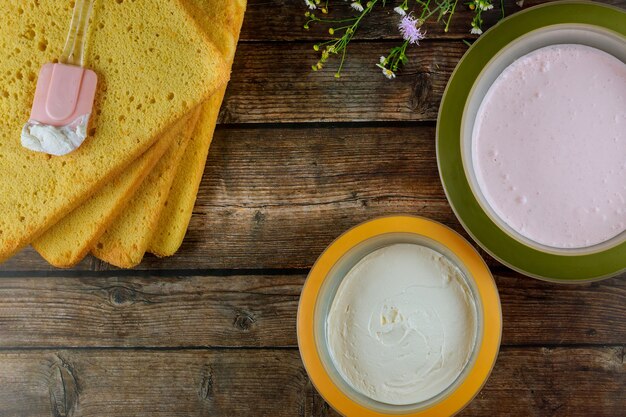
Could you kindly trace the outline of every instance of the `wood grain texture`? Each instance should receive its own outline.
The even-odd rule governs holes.
[[[341,80],[335,80],[334,75],[338,65],[338,59],[331,59],[326,69],[313,73],[310,68],[320,57],[312,48],[315,42],[329,38],[321,26],[308,31],[302,30],[304,8],[303,1],[296,12],[292,0],[259,1],[256,8],[252,2],[244,25],[242,39],[259,41],[241,43],[238,49],[230,85],[220,116],[221,123],[259,123],[363,121],[435,121],[443,91],[452,71],[468,47],[460,39],[472,37],[469,33],[470,12],[462,4],[449,32],[444,33],[440,24],[427,24],[428,38],[418,47],[408,48],[409,62],[393,81],[386,80],[375,65],[381,55],[386,55],[398,42],[382,41],[354,42],[350,45]],[[364,30],[357,32],[357,39],[399,39],[396,28],[398,16],[390,11],[364,21]],[[486,29],[498,19],[500,11],[495,9],[484,13]],[[506,0],[507,16],[520,10],[513,0]],[[609,0],[605,2],[626,9],[626,0]],[[525,8],[546,1],[525,1]],[[297,43],[275,41],[298,40],[303,42]],[[289,10],[289,13],[276,13],[277,10]],[[337,11],[345,9],[343,4]]]
[[[400,213],[428,216],[463,232],[447,202],[438,177],[435,149],[435,129],[430,126],[369,127],[345,126],[297,126],[280,128],[219,128],[214,140],[188,233],[181,249],[176,256],[160,260],[149,255],[139,269],[195,269],[227,268],[234,269],[267,268],[309,268],[328,244],[350,227],[378,216]],[[53,270],[41,258],[29,251],[25,251],[1,266],[4,275],[16,270]],[[108,265],[88,259],[77,266],[77,270],[110,269]]]
[[[419,48],[411,48],[407,53],[409,61],[394,80],[387,80],[376,66],[381,55],[385,55],[393,45],[387,42],[356,42],[350,45],[350,55],[344,65],[341,79],[337,80],[333,75],[338,65],[338,60],[329,61],[326,70],[313,72],[310,67],[319,59],[312,48],[313,43],[292,43],[287,46],[281,43],[247,43],[239,45],[234,63],[232,76],[220,115],[220,123],[344,122],[395,121],[432,121],[436,119],[440,100],[448,80],[457,63],[468,47],[461,41],[423,41]]]
[[[248,10],[241,37],[241,42],[254,42],[271,40],[276,41],[317,41],[331,38],[327,31],[328,26],[312,25],[309,31],[302,29],[305,22],[304,12],[307,10],[302,0],[248,0]],[[381,12],[376,12],[375,18],[366,18],[354,36],[355,40],[379,40],[383,39],[396,40],[400,39],[397,29],[397,25],[400,18],[392,9],[400,1],[387,1],[388,6]],[[470,34],[470,24],[473,14],[464,3],[460,3],[452,19],[448,32],[444,32],[444,25],[428,21],[424,26],[428,39],[451,39],[476,38]],[[331,1],[332,13],[327,15],[317,12],[318,17],[340,19],[348,18],[355,15],[348,4],[340,4],[336,6]],[[548,3],[544,0],[525,0],[523,8],[519,7],[514,0],[504,0],[505,17],[535,5]],[[484,23],[483,29],[487,29],[495,24],[501,16],[500,2],[496,0],[494,4],[494,9],[483,14]],[[602,3],[614,5],[620,7],[626,7],[626,0],[603,0]]]
[[[435,127],[409,124],[396,126],[339,125],[272,127],[220,127],[216,132],[187,235],[179,252],[174,257],[159,259],[148,254],[138,270],[244,269],[275,269],[310,268],[322,251],[344,231],[362,222],[380,216],[395,214],[407,214],[428,217],[447,225],[471,241],[457,220],[447,201],[438,176],[435,146]],[[52,267],[28,248],[0,266],[0,276],[12,276],[14,271],[47,271],[61,275],[65,273]],[[116,268],[88,256],[73,271],[107,271]],[[490,267],[498,267],[499,263],[475,245]]]
[[[250,0],[249,5],[249,12],[246,16],[246,21],[241,36],[241,42],[256,42],[269,40],[278,41],[315,41],[332,39],[328,32],[329,25],[312,23],[309,30],[305,30],[303,26],[308,19],[303,14],[308,10],[303,1],[283,0]],[[357,30],[353,39],[358,40],[397,40],[401,38],[397,28],[399,21],[401,17],[393,11],[396,2],[390,0],[385,8],[377,7],[372,16],[364,19]],[[452,19],[448,32],[444,31],[446,25],[430,21],[425,23],[424,28],[430,39],[468,39],[477,37],[470,34],[470,25],[473,15],[467,6],[460,5]],[[330,2],[330,13],[325,15],[319,11],[313,11],[319,18],[340,20],[354,17],[356,13],[349,5],[338,2]],[[484,29],[491,26],[501,17],[501,11],[498,3],[493,10],[484,14]],[[519,6],[514,5],[514,1],[506,1],[505,12],[510,13],[520,10]],[[294,9],[294,2],[296,11],[292,13],[276,13],[271,11],[290,9]],[[347,22],[340,25],[336,24],[331,27],[343,26],[351,22]]]
[[[0,351],[0,416],[67,416],[72,415],[109,416],[114,415],[185,416],[225,415],[229,416],[314,417],[336,416],[313,389],[296,350],[242,350],[129,351],[120,350],[58,351]],[[624,345],[586,348],[503,348],[491,377],[479,395],[460,416],[550,416],[587,417],[620,416],[626,406],[626,367],[624,363]]]
[[[96,278],[30,278],[0,279],[0,348],[35,347],[195,347],[297,347],[296,318],[299,297],[305,275],[273,276],[110,277]],[[503,345],[521,345],[626,344],[626,304],[626,279],[614,279],[602,282],[568,286],[546,283],[505,273],[496,275],[503,309]]]

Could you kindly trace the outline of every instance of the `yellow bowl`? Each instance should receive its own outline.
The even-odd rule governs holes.
[[[463,409],[478,393],[486,381],[496,361],[502,333],[502,319],[499,297],[493,277],[479,254],[463,237],[444,225],[421,217],[403,216],[391,216],[369,221],[350,229],[333,242],[322,254],[314,265],[304,285],[299,304],[297,322],[298,343],[302,359],[310,379],[320,394],[332,407],[345,416],[371,417],[394,416],[432,417],[451,416]],[[472,291],[477,311],[477,321],[476,338],[471,358],[455,382],[440,394],[424,402],[403,406],[385,404],[371,399],[353,389],[340,375],[332,361],[326,341],[326,316],[338,287],[346,273],[362,258],[373,251],[394,243],[413,243],[428,247],[442,254],[459,267]]]

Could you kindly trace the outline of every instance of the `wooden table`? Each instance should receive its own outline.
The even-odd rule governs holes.
[[[469,12],[459,12],[447,34],[437,26],[428,26],[428,39],[410,51],[410,63],[393,82],[387,81],[373,64],[397,41],[393,27],[398,17],[392,13],[367,24],[352,43],[342,79],[335,80],[332,69],[312,74],[309,66],[317,60],[311,45],[326,35],[320,30],[302,31],[304,7],[299,0],[250,0],[232,77],[188,236],[178,256],[161,260],[149,256],[137,270],[119,271],[90,257],[71,271],[54,270],[28,248],[0,268],[0,416],[286,416],[337,416],[313,389],[298,354],[295,325],[298,297],[308,271],[318,255],[339,234],[358,223],[382,215],[405,213],[431,217],[466,235],[447,204],[438,176],[435,155],[435,121],[442,92],[454,67],[467,48]],[[623,276],[601,282],[570,286],[544,283],[510,271],[483,253],[496,278],[502,301],[504,329],[500,355],[488,383],[462,416],[626,416],[626,281]],[[506,14],[519,10],[512,1],[506,1]],[[494,22],[498,10],[487,13],[488,26]],[[626,8],[626,0],[613,0],[614,4]]]

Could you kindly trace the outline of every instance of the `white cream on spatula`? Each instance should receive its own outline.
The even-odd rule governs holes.
[[[338,289],[327,317],[327,340],[332,359],[341,376],[357,391],[374,400],[393,405],[413,404],[427,400],[441,393],[455,381],[469,361],[475,344],[477,320],[474,299],[461,271],[445,257],[429,248],[413,244],[395,244],[372,252],[357,263],[345,276]]]
[[[67,125],[58,127],[43,123],[39,123],[32,120],[24,125],[21,135],[21,142],[24,147],[33,151],[46,153],[57,156],[65,155],[77,149],[83,142],[87,135],[87,130],[90,114],[80,116],[77,120]]]
[[[65,155],[77,149],[87,137],[87,128],[92,110],[97,84],[97,75],[92,71],[84,68],[84,46],[91,12],[94,0],[76,0],[70,29],[64,50],[59,63],[50,63],[43,66],[39,74],[30,118],[23,128],[21,134],[21,142],[23,147],[33,151],[59,156]]]
[[[626,230],[626,64],[609,54],[588,46],[568,44],[545,47],[523,56],[506,68],[489,89],[478,111],[472,137],[472,161],[480,190],[495,213],[516,232],[533,241],[556,248],[581,248],[607,241]]]

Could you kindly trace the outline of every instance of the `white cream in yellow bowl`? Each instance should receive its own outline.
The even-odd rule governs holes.
[[[353,388],[372,399],[389,404],[402,405],[417,403],[430,399],[452,385],[470,359],[476,336],[476,307],[470,290],[461,271],[449,259],[427,247],[408,243],[399,243],[381,248],[365,256],[348,273],[342,281],[332,303],[327,320],[327,337],[332,359],[339,372]]]
[[[346,232],[328,247],[313,266],[302,292],[298,313],[298,343],[304,364],[313,384],[328,403],[344,416],[375,417],[398,415],[417,417],[438,417],[455,414],[471,401],[485,382],[496,360],[500,341],[502,320],[498,293],[491,274],[474,248],[457,233],[438,223],[423,218],[407,216],[391,216],[366,222]]]

